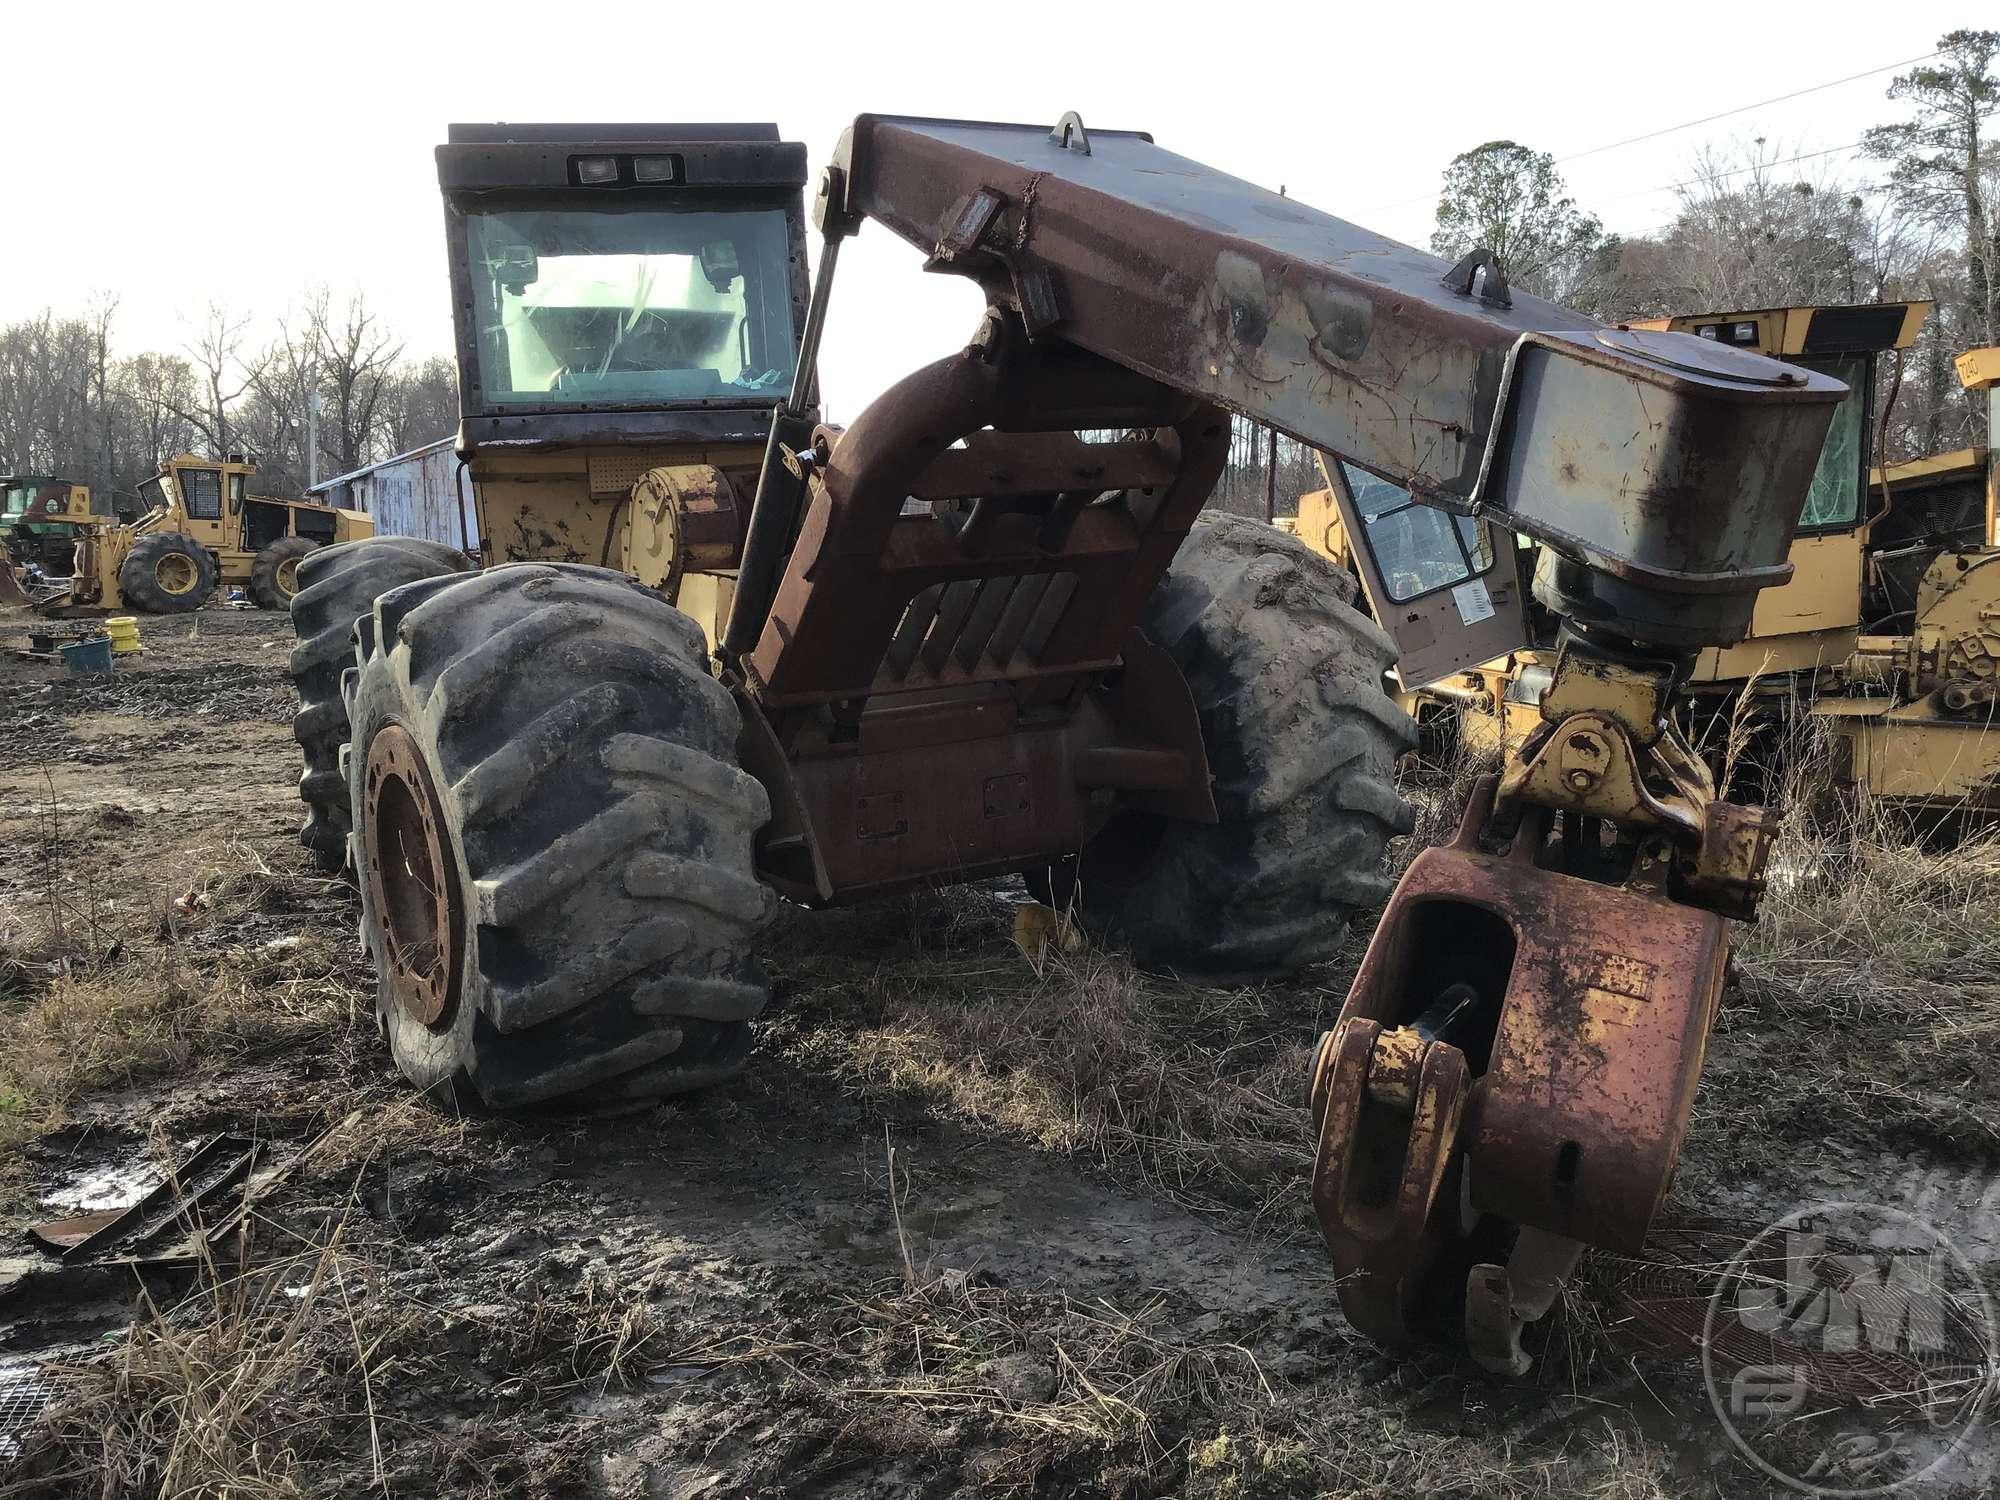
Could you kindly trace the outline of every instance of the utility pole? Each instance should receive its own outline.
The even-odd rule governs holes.
[[[318,425],[321,408],[321,397],[317,391],[310,391],[306,397],[307,418],[306,425],[306,464],[309,490],[318,483],[318,464],[319,458]]]
[[[1267,523],[1275,523],[1275,507],[1277,444],[1278,435],[1275,427],[1267,428],[1268,437],[1266,486],[1265,493],[1265,519]]]
[[[1265,490],[1265,519],[1268,524],[1275,524],[1277,445],[1278,435],[1275,427],[1268,427],[1268,437],[1266,485]],[[1282,183],[1278,191],[1281,197],[1287,196],[1287,187]]]

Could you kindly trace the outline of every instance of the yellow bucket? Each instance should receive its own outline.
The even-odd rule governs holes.
[[[115,655],[135,654],[143,651],[139,636],[137,617],[109,617],[104,623]]]

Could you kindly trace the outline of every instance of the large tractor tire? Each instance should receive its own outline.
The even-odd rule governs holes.
[[[1072,859],[1029,878],[1031,891],[1072,912],[1092,934],[1125,945],[1145,967],[1230,978],[1288,973],[1334,955],[1345,942],[1350,915],[1381,905],[1392,888],[1381,867],[1387,841],[1413,827],[1413,812],[1393,786],[1396,759],[1416,744],[1416,726],[1387,693],[1382,676],[1397,654],[1387,633],[1352,607],[1353,579],[1297,540],[1267,525],[1224,514],[1200,518],[1146,608],[1141,628],[1177,662],[1192,689],[1214,783],[1218,822],[1209,826],[1140,811],[1120,812]]]
[[[257,553],[252,562],[249,584],[250,595],[258,607],[269,610],[287,610],[299,589],[299,569],[304,557],[320,549],[320,544],[308,538],[293,536],[279,539]]]
[[[297,642],[288,663],[301,704],[292,724],[305,762],[298,789],[308,811],[299,837],[321,869],[336,874],[346,865],[351,820],[347,784],[337,760],[350,735],[347,712],[340,688],[343,670],[355,663],[353,633],[357,619],[370,613],[375,597],[413,581],[463,574],[470,565],[464,553],[443,544],[407,537],[374,537],[313,551],[297,563],[298,591],[289,604]]]
[[[737,1072],[751,1044],[748,1024],[768,999],[749,946],[776,904],[753,870],[752,837],[770,815],[766,790],[734,763],[740,716],[727,691],[709,674],[701,629],[658,595],[617,572],[581,566],[522,564],[405,586],[380,597],[356,629],[361,664],[344,682],[354,732],[348,755],[365,936],[378,972],[377,1012],[400,1070],[421,1089],[503,1108],[559,1103],[618,1107],[707,1085]]]
[[[195,542],[180,533],[166,532],[144,536],[135,541],[118,569],[118,587],[126,603],[150,614],[186,613],[200,608],[213,592],[218,572],[213,557]]]

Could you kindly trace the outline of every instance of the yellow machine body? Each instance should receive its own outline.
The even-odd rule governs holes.
[[[214,460],[183,453],[167,460],[160,472],[139,487],[148,511],[130,525],[112,525],[100,519],[79,531],[75,570],[66,606],[76,610],[122,612],[153,607],[127,595],[131,581],[124,568],[134,549],[148,538],[171,533],[185,538],[211,561],[206,588],[199,568],[179,570],[163,580],[169,594],[188,598],[188,590],[241,587],[256,582],[258,561],[279,544],[295,539],[316,546],[329,546],[374,535],[374,522],[366,513],[251,494],[249,486],[257,467],[245,458]],[[284,599],[290,598],[289,569],[283,562],[273,570]],[[173,586],[186,579],[187,590]]]
[[[468,462],[485,566],[524,561],[580,563],[620,570],[661,591],[700,624],[714,648],[731,606],[742,531],[764,453],[762,444],[710,444],[478,450]]]
[[[2000,737],[1994,722],[2000,690],[2000,471],[1987,448],[1973,448],[1865,470],[1867,481],[1852,506],[1829,506],[1815,527],[1811,505],[1789,552],[1791,579],[1758,594],[1750,634],[1737,646],[1700,652],[1690,684],[1695,701],[1724,707],[1747,687],[1773,700],[1800,699],[1836,738],[1836,777],[1865,799],[1921,816],[1961,814],[1975,821],[2000,817]],[[1687,333],[1806,364],[1830,346],[1873,343],[1872,349],[1842,348],[1829,364],[1848,360],[1857,409],[1835,425],[1828,444],[1850,443],[1839,460],[1860,470],[1872,448],[1874,356],[1908,348],[1923,326],[1929,303],[1846,308],[1790,308],[1652,320],[1633,327]],[[1945,551],[1932,559],[1916,585],[1908,634],[1865,634],[1872,577],[1871,539],[1904,496],[1945,484],[1984,484],[1982,549]],[[1464,745],[1486,755],[1519,745],[1542,719],[1540,703],[1555,655],[1549,651],[1527,647],[1450,673],[1403,694],[1404,707],[1421,718],[1449,714]],[[1302,495],[1294,526],[1303,541],[1365,579],[1331,488]],[[2000,390],[2000,350],[1981,348],[1960,356],[1956,366],[1967,389]]]

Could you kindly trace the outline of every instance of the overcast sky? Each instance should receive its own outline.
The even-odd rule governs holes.
[[[809,148],[815,173],[846,122],[861,111],[1049,122],[1075,108],[1090,127],[1149,130],[1163,146],[1413,244],[1427,243],[1440,171],[1455,153],[1499,137],[1565,156],[1927,54],[1946,30],[1981,23],[1983,5],[1912,0],[1890,7],[1853,3],[1506,6],[1437,4],[995,5],[576,4],[206,4],[110,6],[14,4],[0,23],[0,52],[10,60],[0,144],[0,322],[116,293],[120,349],[176,348],[211,298],[269,320],[312,283],[362,291],[416,354],[450,352],[449,304],[432,154],[448,120],[631,121],[770,119]],[[981,305],[969,283],[919,274],[917,253],[874,226],[845,250],[822,366],[830,411],[845,420],[886,384],[965,341]],[[1562,165],[1575,197],[1622,234],[1659,227],[1701,144],[1763,135],[1795,154],[1851,146],[1866,126],[1895,116],[1884,73]],[[1800,167],[1863,170],[1851,151]]]

